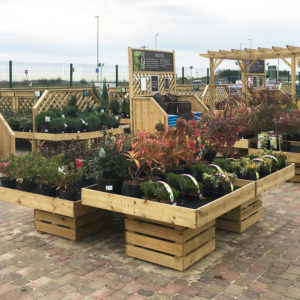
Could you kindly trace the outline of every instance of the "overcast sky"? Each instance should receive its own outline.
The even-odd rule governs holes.
[[[0,7],[1,14],[0,23],[0,61],[8,60],[33,62],[96,63],[96,15],[100,16],[100,61],[106,64],[128,64],[128,46],[137,47],[144,45],[154,49],[155,34],[158,33],[158,49],[176,50],[176,67],[185,66],[208,67],[208,60],[199,57],[199,53],[204,53],[208,50],[231,49],[239,49],[241,42],[243,47],[250,47],[250,37],[252,41],[252,48],[291,45],[300,46],[299,20],[300,16],[300,0],[294,0],[256,0],[246,1],[226,0],[222,1],[218,0],[207,1],[197,0],[87,0],[0,0]]]

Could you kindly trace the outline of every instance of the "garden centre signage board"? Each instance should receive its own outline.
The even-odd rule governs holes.
[[[166,94],[171,93],[176,94],[176,83],[175,60],[175,51],[168,51],[144,49],[138,49],[128,48],[129,68],[129,78],[130,96],[134,97],[137,96],[152,96],[156,93]]]
[[[250,68],[248,72],[248,73],[255,74],[264,74],[265,72],[265,60],[256,60],[252,66]],[[252,60],[246,60],[245,63],[245,67],[247,68],[252,62]]]
[[[133,70],[136,71],[143,71],[166,72],[173,72],[174,67],[173,66],[173,54],[172,52],[150,51],[143,50],[139,49],[140,50],[132,50]]]
[[[141,101],[147,102],[147,98],[143,100],[139,99],[142,97],[152,97],[157,93],[164,94],[172,93],[170,94],[176,94],[176,82],[175,59],[175,51],[170,51],[130,48],[129,46],[128,51],[129,79],[130,112],[132,117],[130,123],[132,132],[135,132],[135,127],[138,127],[135,122],[136,119],[135,112],[139,109]],[[148,107],[149,111],[162,109],[159,107],[149,108],[152,104],[148,104],[143,107]]]

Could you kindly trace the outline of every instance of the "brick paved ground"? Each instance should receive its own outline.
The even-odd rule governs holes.
[[[0,203],[0,299],[111,299],[219,299],[300,299],[300,184],[286,183],[263,195],[263,220],[241,235],[217,231],[217,246],[215,251],[183,273],[124,256],[124,239],[122,218],[116,218],[113,227],[78,242],[74,242],[61,238],[35,232],[33,225],[33,210],[6,203]]]

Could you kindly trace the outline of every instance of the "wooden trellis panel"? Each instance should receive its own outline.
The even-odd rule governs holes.
[[[286,94],[291,95],[291,84],[287,83],[281,83],[279,87],[279,90]]]
[[[229,94],[229,91],[227,86],[225,85],[219,85],[215,86],[215,88],[216,91],[215,94],[216,97],[214,102],[217,103],[223,100],[228,98]],[[205,104],[209,104],[211,98],[210,94],[211,94],[210,88],[208,85],[202,95],[201,99]]]
[[[198,97],[199,98],[201,98],[204,92],[206,86],[199,86],[199,88],[198,90],[194,90],[194,86],[192,85],[177,85],[176,88],[177,95],[194,95]]]
[[[39,99],[39,97],[35,96],[35,91],[33,90],[14,90],[10,89],[8,90],[1,90],[0,93],[0,111],[9,110],[15,111],[22,110],[31,110],[36,103]],[[36,91],[44,91],[40,89],[39,89]]]
[[[12,110],[12,106],[13,100],[12,102],[12,97],[8,96],[3,96],[1,97],[0,98],[0,112],[2,112],[8,110]]]
[[[147,96],[152,95],[155,93],[151,93],[150,85],[151,77],[152,74],[146,74],[134,73],[133,76],[133,95],[136,96]],[[176,91],[176,86],[174,76],[173,74],[159,74],[159,90],[161,94],[165,94],[170,93],[174,94]],[[146,78],[147,87],[147,91],[142,91],[141,88],[141,78]],[[170,78],[170,89],[165,91],[164,86],[164,78]]]
[[[39,99],[35,97],[33,98],[27,98],[21,97],[23,98],[17,98],[17,110],[31,110],[35,104],[38,100]]]
[[[100,104],[98,100],[94,94],[93,94],[91,89],[61,89],[57,90],[53,90],[45,91],[40,100],[34,107],[35,113],[39,113],[43,111],[48,111],[52,107],[61,107],[67,104],[72,96],[76,96],[77,100],[77,105],[80,110],[84,111],[88,106],[94,108],[98,107]],[[84,95],[84,91],[86,91],[90,94],[87,96]]]

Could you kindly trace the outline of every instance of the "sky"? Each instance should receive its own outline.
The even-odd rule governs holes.
[[[264,0],[239,1],[233,0],[214,0],[210,1],[196,0],[80,0],[0,0],[0,7],[1,14],[0,23],[0,61],[11,60],[15,61],[96,64],[97,42],[97,20],[94,16],[98,15],[100,21],[99,32],[100,61],[108,65],[128,65],[128,46],[135,47],[147,46],[153,50],[155,46],[155,34],[157,34],[158,49],[167,50],[175,50],[177,67],[183,66],[208,67],[208,59],[199,57],[199,53],[205,53],[209,50],[249,48],[251,43],[252,48],[291,45],[300,46],[298,21],[300,16],[300,0]],[[227,67],[228,63],[223,63],[223,67]]]

